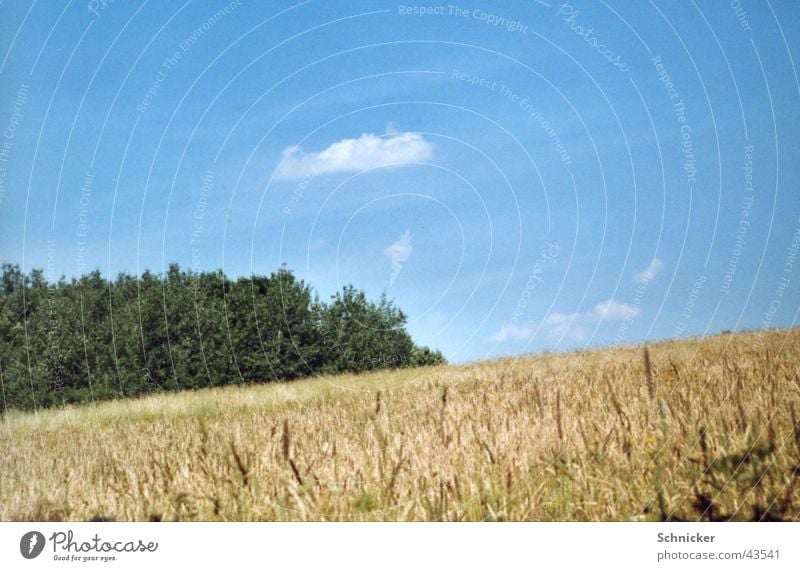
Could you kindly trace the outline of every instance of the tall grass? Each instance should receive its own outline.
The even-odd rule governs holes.
[[[466,365],[321,378],[279,384],[223,388],[27,414],[7,414],[0,427],[0,520],[23,520],[519,520],[798,520],[800,508],[796,485],[800,471],[800,330],[720,336],[634,347],[510,359]]]

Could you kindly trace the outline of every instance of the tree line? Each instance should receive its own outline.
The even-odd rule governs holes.
[[[182,270],[174,263],[163,276],[146,271],[139,277],[123,273],[110,281],[98,271],[76,278],[49,283],[40,269],[24,274],[17,265],[3,264],[0,286],[0,378],[3,394],[2,409],[31,409],[176,390],[194,389],[232,384],[288,380],[312,375],[443,364],[442,353],[415,345],[405,328],[407,316],[383,294],[377,303],[352,286],[345,286],[324,303],[309,286],[284,267],[269,275],[228,279],[221,271],[197,273]]]

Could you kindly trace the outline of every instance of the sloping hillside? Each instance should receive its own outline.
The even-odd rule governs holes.
[[[643,348],[631,347],[361,375],[328,377],[277,384],[204,390],[29,414],[9,413],[0,432],[0,519],[237,520],[501,520],[800,519],[800,498],[795,490],[800,459],[800,401],[800,330],[783,330],[660,343],[649,347],[649,368]]]

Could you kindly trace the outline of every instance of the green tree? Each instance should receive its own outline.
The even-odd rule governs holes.
[[[329,305],[321,307],[320,326],[324,342],[325,354],[325,369],[331,372],[352,371],[356,372],[374,369],[403,367],[408,365],[413,348],[413,342],[404,328],[406,321],[406,315],[383,295],[377,304],[369,301],[363,291],[356,290],[352,285],[348,285],[334,295]]]
[[[75,280],[49,283],[40,269],[24,275],[17,266],[3,263],[0,276],[0,380],[2,384],[2,408],[25,409],[139,395],[159,391],[199,388],[241,382],[263,382],[292,379],[322,372],[357,371],[443,363],[442,353],[414,345],[405,328],[406,315],[383,295],[376,303],[350,285],[344,288],[327,303],[321,302],[310,287],[284,267],[268,276],[256,275],[231,281],[221,272],[189,273],[172,264],[163,276],[146,271],[139,277],[123,273],[108,281],[97,270]]]

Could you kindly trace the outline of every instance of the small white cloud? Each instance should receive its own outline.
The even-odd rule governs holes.
[[[564,322],[553,325],[548,332],[549,336],[552,337],[564,338],[575,341],[582,341],[586,339],[588,335],[588,328],[582,325],[577,324],[573,322]]]
[[[344,139],[334,143],[322,151],[307,153],[299,146],[292,146],[285,149],[275,174],[277,179],[295,179],[320,175],[330,173],[355,172],[375,168],[397,166],[405,163],[424,162],[431,160],[434,155],[434,146],[420,134],[407,132],[399,133],[392,131],[383,136],[370,133],[366,133],[355,139]]]
[[[544,322],[548,325],[555,326],[567,324],[574,322],[574,321],[581,316],[577,313],[566,314],[557,312],[553,312],[545,318]]]
[[[329,243],[327,239],[328,238],[320,237],[319,238],[315,238],[309,241],[308,246],[308,250],[314,252],[322,250],[328,247]]]
[[[565,338],[576,341],[583,341],[588,337],[589,331],[588,325],[601,321],[620,321],[634,318],[640,314],[640,308],[629,304],[611,299],[599,303],[590,311],[583,313],[578,312],[570,313],[553,312],[544,319],[543,324],[548,327],[548,334],[552,337]]]
[[[596,305],[590,315],[597,320],[625,320],[637,316],[640,312],[639,308],[629,304],[610,299]]]
[[[647,268],[645,270],[633,273],[633,282],[644,285],[653,280],[660,272],[664,266],[663,261],[658,258],[654,258]]]
[[[487,339],[488,341],[497,342],[504,342],[510,340],[524,340],[529,338],[533,335],[534,331],[532,327],[525,325],[520,326],[510,322],[503,323],[499,330],[491,334]]]
[[[549,328],[548,333],[550,337],[566,338],[577,341],[581,341],[585,339],[588,333],[587,329],[578,323],[583,316],[577,312],[566,314],[565,313],[553,312],[545,318],[544,322]]]
[[[448,320],[448,315],[441,311],[434,310],[425,314],[422,320],[428,326],[434,328],[439,328],[447,324]]]
[[[390,286],[393,285],[402,270],[403,266],[410,256],[413,250],[411,243],[412,236],[408,230],[401,234],[399,239],[383,250],[383,254],[391,260],[391,267]]]

